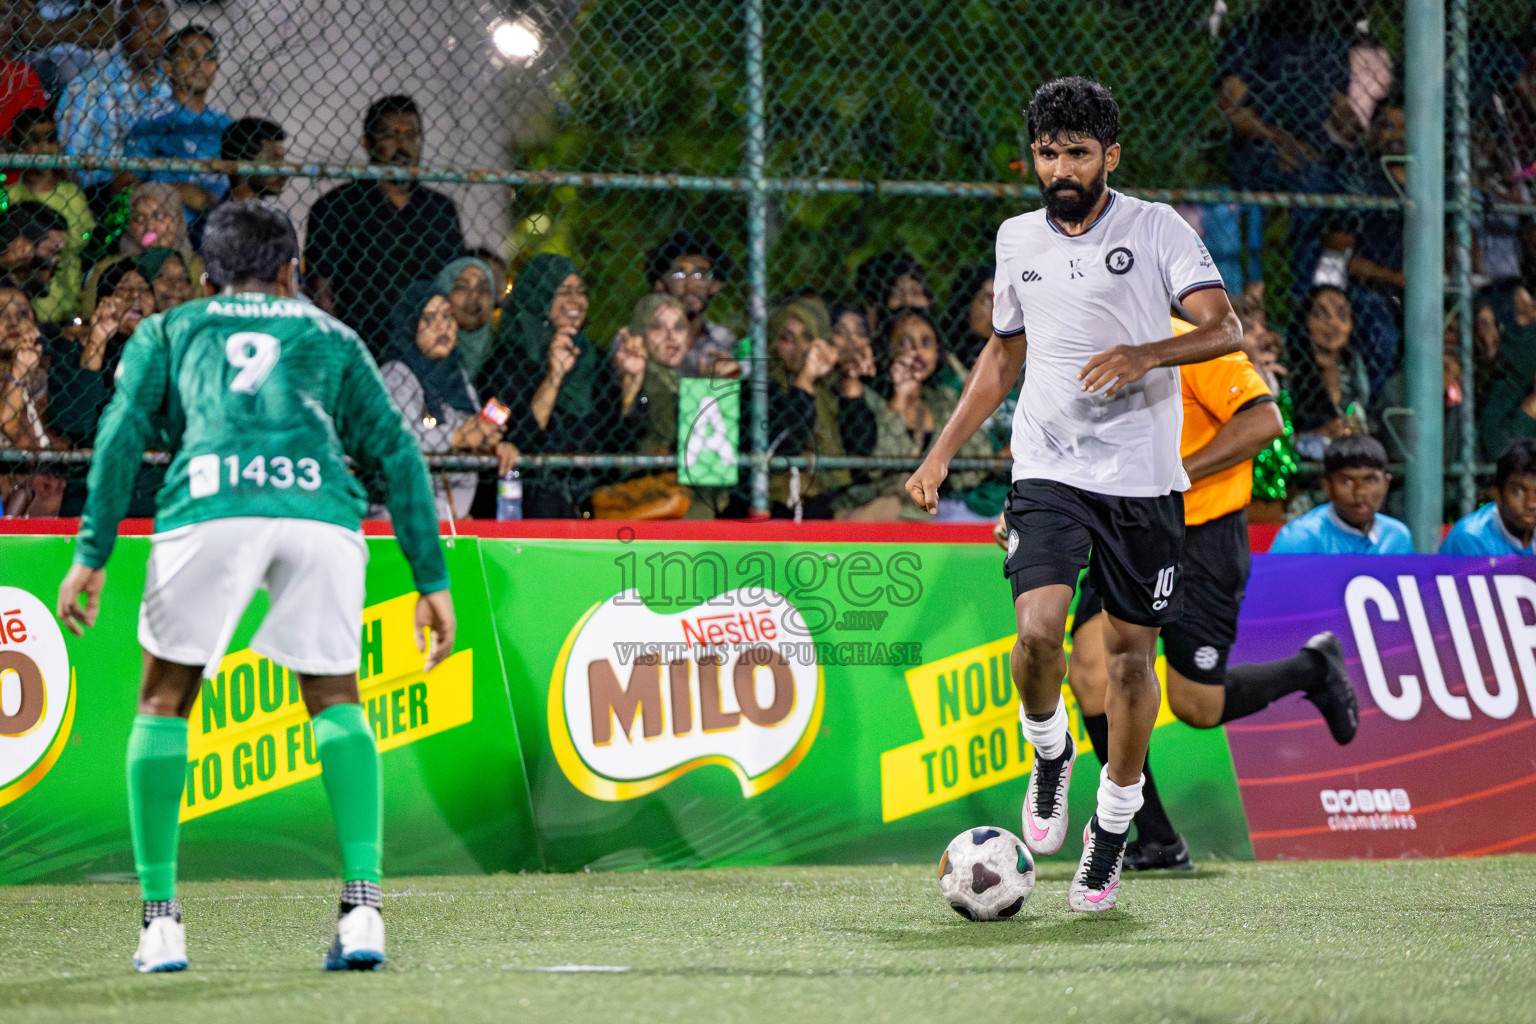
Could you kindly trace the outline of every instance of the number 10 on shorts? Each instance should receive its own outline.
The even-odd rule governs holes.
[[[242,479],[258,488],[271,487],[281,490],[297,485],[303,491],[316,491],[321,485],[320,465],[315,458],[305,457],[294,460],[286,456],[254,456],[242,466],[238,454],[221,457],[215,454],[194,456],[188,463],[189,494],[194,499],[210,496],[219,492],[222,478],[226,473],[231,490],[240,488]]]
[[[1177,569],[1177,565],[1171,565],[1160,570],[1154,587],[1153,598],[1154,596],[1153,609],[1159,611],[1166,607],[1173,592],[1175,575]]]

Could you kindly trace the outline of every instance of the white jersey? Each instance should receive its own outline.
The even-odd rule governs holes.
[[[1027,369],[1012,428],[1013,479],[1047,479],[1105,495],[1150,498],[1189,488],[1179,453],[1182,424],[1182,396],[1178,368],[1157,368],[1111,397],[1082,391],[1078,374],[1091,357],[1119,345],[1147,344],[1170,337],[1170,304],[1200,290],[1224,285],[1197,233],[1170,207],[1110,192],[1105,210],[1085,233],[1070,238],[1049,221],[1043,208],[1005,221],[997,233],[993,328],[1000,337],[1027,335]]]

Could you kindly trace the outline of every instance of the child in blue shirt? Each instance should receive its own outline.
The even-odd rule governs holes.
[[[1269,553],[1273,554],[1365,554],[1398,555],[1415,553],[1410,532],[1404,523],[1380,513],[1390,487],[1391,475],[1387,470],[1387,455],[1381,443],[1368,435],[1349,435],[1332,440],[1324,454],[1321,484],[1329,502],[1289,522],[1279,531]]]
[[[1533,555],[1533,535],[1536,531],[1536,439],[1522,438],[1511,443],[1497,460],[1493,500],[1456,522],[1440,547],[1440,554],[1480,556]]]

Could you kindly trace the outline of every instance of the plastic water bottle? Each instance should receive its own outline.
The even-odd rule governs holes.
[[[517,470],[513,469],[499,478],[497,488],[496,517],[498,521],[522,520],[523,516],[523,485]]]

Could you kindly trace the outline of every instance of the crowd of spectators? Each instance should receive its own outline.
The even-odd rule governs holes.
[[[303,278],[307,298],[352,326],[368,346],[425,453],[493,455],[503,473],[524,453],[677,454],[681,380],[737,381],[749,366],[742,326],[711,315],[715,298],[737,284],[730,245],[696,224],[643,242],[645,290],[618,331],[595,336],[588,321],[592,289],[579,257],[539,252],[511,273],[499,253],[468,248],[456,203],[437,189],[407,181],[357,181],[328,190],[306,211]],[[219,202],[280,197],[288,177],[30,168],[5,173],[7,204],[0,231],[0,449],[88,448],[123,345],[140,319],[200,294],[199,225]],[[909,252],[887,251],[850,263],[847,280],[819,282],[784,296],[768,315],[769,446],[775,454],[809,456],[808,468],[773,473],[769,495],[774,515],[861,520],[925,517],[903,500],[904,470],[819,469],[814,460],[851,455],[920,457],[952,411],[971,367],[991,334],[992,266],[947,266],[936,276]],[[1375,434],[1396,460],[1403,415],[1403,224],[1399,209],[1282,209],[1214,203],[1179,207],[1209,248],[1243,321],[1250,356],[1282,397],[1296,452],[1315,460],[1338,438]],[[0,59],[0,138],[12,153],[284,163],[288,136],[280,123],[220,111],[208,101],[221,66],[215,31],[195,22],[173,31],[161,0],[122,0],[106,32],[101,18],[63,17],[26,28],[35,49]],[[1404,185],[1405,122],[1398,65],[1351,0],[1330,4],[1266,4],[1217,30],[1215,106],[1231,130],[1229,180],[1233,189],[1393,197]],[[1479,457],[1492,461],[1516,438],[1536,438],[1536,237],[1530,218],[1493,211],[1492,201],[1527,202],[1536,164],[1536,45],[1483,37],[1475,48],[1474,147],[1475,392]],[[642,478],[668,509],[697,518],[746,514],[747,486],[687,487],[673,474],[582,469],[525,471],[525,516],[570,518],[633,499],[622,487]],[[422,161],[423,116],[411,96],[386,95],[366,108],[359,137],[370,164],[410,169]],[[26,474],[0,471],[0,498],[9,514],[72,514],[84,498],[81,472],[41,464]],[[1007,472],[960,471],[948,478],[939,517],[981,521],[995,516],[1007,491]],[[493,514],[490,474],[436,473],[439,507],[445,518]],[[1447,463],[1460,458],[1456,409],[1464,399],[1457,325],[1448,304],[1445,334]],[[1016,390],[960,455],[1006,459]],[[145,468],[133,512],[149,510],[158,475]],[[124,211],[109,245],[100,237],[113,209]],[[480,415],[491,400],[507,411],[504,423]]]

